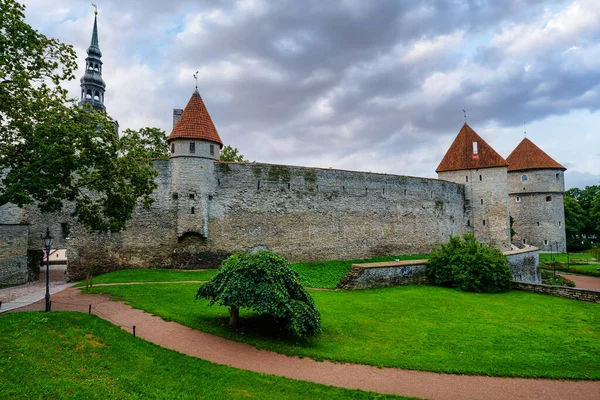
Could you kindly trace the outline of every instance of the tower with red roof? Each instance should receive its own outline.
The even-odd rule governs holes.
[[[467,226],[478,240],[504,250],[510,249],[510,229],[508,207],[508,189],[507,172],[508,162],[501,156],[467,124],[465,123],[439,165],[436,170],[440,179],[465,185],[465,209]]]
[[[174,110],[174,127],[167,140],[170,150],[171,177],[171,194],[177,213],[177,236],[182,237],[187,234],[194,235],[200,234],[204,239],[208,238],[209,204],[216,192],[216,185],[215,162],[219,157],[223,144],[210,115],[197,89],[196,89],[184,110]]]
[[[566,243],[564,205],[563,200],[564,190],[564,172],[566,168],[553,159],[530,140],[525,137],[507,159],[508,163],[509,211],[514,220],[513,229],[515,233],[513,240],[538,247],[543,251],[566,252]]]

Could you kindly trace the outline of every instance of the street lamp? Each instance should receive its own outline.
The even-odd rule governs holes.
[[[46,251],[46,283],[45,306],[45,311],[50,313],[50,303],[49,280],[49,264],[50,252],[53,240],[53,237],[50,235],[49,228],[47,228],[46,236],[45,237],[41,235],[40,236],[43,241],[44,247]]]

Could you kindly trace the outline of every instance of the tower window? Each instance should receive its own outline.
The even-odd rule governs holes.
[[[94,67],[94,71],[99,71],[99,67],[98,64],[95,64]]]
[[[479,175],[479,181],[482,181],[482,175]]]
[[[171,146],[171,152],[172,154],[175,153],[175,143],[172,143]]]
[[[522,243],[525,244],[526,244],[526,240],[524,239],[522,239]]]
[[[548,245],[548,240],[544,240],[544,245]]]
[[[560,220],[558,223],[559,228],[560,226],[561,228],[562,223]]]
[[[483,204],[483,199],[480,200],[481,204],[482,206]]]
[[[559,173],[556,173],[556,179],[559,180]]]
[[[516,202],[519,203],[521,202],[521,198],[520,197],[516,197]]]
[[[486,226],[486,221],[484,218],[483,222],[483,226]]]
[[[477,142],[473,142],[473,155],[478,155],[478,144]]]
[[[546,196],[546,201],[548,202],[552,201],[552,197],[550,196]]]
[[[528,180],[528,176],[524,174],[523,176],[522,174],[522,181],[527,181]]]
[[[210,146],[210,155],[214,155],[214,146],[212,143]]]
[[[467,226],[472,226],[470,224],[470,220],[467,220]]]
[[[95,91],[94,96],[94,100],[96,101],[100,101],[100,93],[97,91]]]
[[[538,221],[537,220],[536,224],[539,228],[540,225],[540,222]]]
[[[93,70],[93,65],[92,64],[88,64],[88,68],[86,69],[90,70]]]
[[[195,142],[191,142],[189,146],[189,149],[190,153],[195,153]]]
[[[92,97],[92,92],[89,88],[86,92],[86,99],[91,99]]]
[[[469,182],[469,178],[470,177],[466,176],[466,182]]]
[[[189,195],[189,199],[192,200],[194,200],[195,196],[194,194],[190,193]]]
[[[191,207],[191,214],[195,214],[195,207]]]

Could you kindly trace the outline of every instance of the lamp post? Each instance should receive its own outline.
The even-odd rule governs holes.
[[[50,312],[50,303],[49,280],[49,261],[51,246],[54,238],[50,235],[49,228],[47,228],[46,236],[39,235],[43,241],[46,252],[46,283],[45,306],[45,312]]]

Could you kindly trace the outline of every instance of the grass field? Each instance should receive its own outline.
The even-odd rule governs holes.
[[[499,294],[477,294],[430,286],[415,286],[359,291],[310,291],[322,316],[324,333],[318,337],[302,340],[290,339],[264,326],[266,319],[241,312],[242,328],[234,332],[227,327],[228,313],[225,307],[207,307],[208,302],[193,300],[199,284],[155,285],[96,287],[91,291],[95,293],[110,293],[125,300],[135,307],[194,328],[285,354],[348,362],[450,373],[485,375],[581,379],[600,379],[600,305],[516,291]]]
[[[586,258],[590,262],[594,262],[595,255],[591,253],[569,253],[569,256],[565,253],[558,253],[560,254],[552,253],[540,253],[540,261],[547,262],[554,260],[558,261],[556,262],[566,263],[569,261],[572,263],[578,263],[585,262]]]
[[[303,286],[314,288],[335,288],[340,279],[350,270],[352,264],[357,263],[392,261],[397,259],[406,260],[427,258],[427,255],[406,255],[402,256],[394,256],[376,257],[368,259],[346,260],[340,260],[317,262],[299,263],[291,264],[291,267],[299,273],[300,280]],[[167,282],[201,280],[210,280],[216,274],[216,270],[190,271],[163,269],[133,269],[129,270],[121,270],[105,274],[99,275],[93,278],[93,284],[137,282]],[[77,286],[85,286],[85,281],[76,285]]]
[[[243,399],[247,398],[268,399],[384,399],[397,397],[337,388],[240,370],[183,355],[174,351],[164,349],[133,336],[115,326],[92,315],[62,312],[46,313],[11,313],[0,316],[0,397],[7,399],[108,399],[172,398],[183,399]]]

